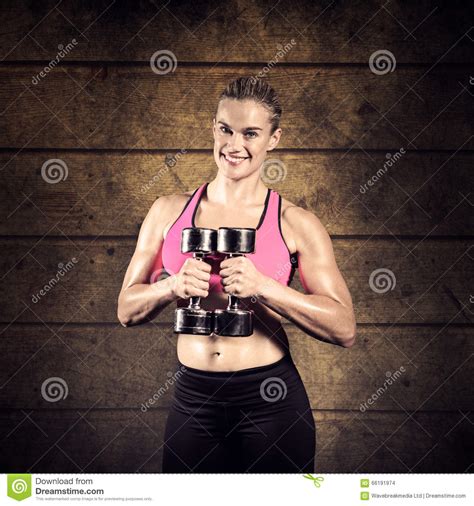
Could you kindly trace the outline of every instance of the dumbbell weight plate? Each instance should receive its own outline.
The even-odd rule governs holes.
[[[175,314],[174,333],[190,334],[197,335],[210,335],[213,331],[213,312],[200,309],[192,309],[183,307],[175,310]]]
[[[217,230],[213,229],[196,227],[190,227],[182,229],[181,250],[182,253],[192,253],[211,254],[215,252],[217,247]]]
[[[217,242],[217,250],[222,253],[231,254],[246,254],[254,252],[255,244],[255,238],[256,230],[252,228],[236,228],[220,227],[218,231]]]
[[[247,337],[253,334],[253,313],[254,312],[240,309],[216,309],[214,312],[214,328],[213,332],[218,335],[236,337]]]

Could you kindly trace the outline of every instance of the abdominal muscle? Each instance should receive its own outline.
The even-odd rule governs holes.
[[[252,309],[254,313],[253,317],[254,331],[252,335],[247,337],[238,337],[220,336],[213,333],[209,336],[186,334],[178,334],[177,351],[178,359],[183,365],[197,369],[209,371],[233,371],[266,365],[276,362],[289,352],[289,346],[287,336],[281,324],[281,317],[276,313],[263,305],[259,302],[253,303],[248,299],[242,299],[241,309]],[[201,299],[201,309],[210,310],[227,307],[227,295],[223,293],[211,293],[205,299]],[[184,300],[180,307],[187,306]]]

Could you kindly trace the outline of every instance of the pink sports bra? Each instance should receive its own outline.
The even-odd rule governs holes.
[[[297,264],[297,254],[291,254],[282,236],[280,215],[282,198],[278,193],[269,188],[267,194],[263,211],[256,229],[255,251],[251,254],[246,254],[258,270],[265,275],[274,279],[282,284],[287,285],[291,283]],[[180,215],[169,229],[161,249],[161,257],[158,263],[171,275],[179,272],[187,257],[192,257],[192,253],[181,254],[181,234],[183,228],[195,226],[194,220],[201,198],[209,183],[206,182],[196,189],[184,207]],[[227,257],[224,253],[217,252],[212,255],[206,256],[204,260],[211,266],[210,292],[223,292],[220,274],[220,262]]]

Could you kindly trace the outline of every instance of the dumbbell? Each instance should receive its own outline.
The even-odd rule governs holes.
[[[210,335],[213,331],[213,312],[204,310],[200,306],[200,296],[190,297],[188,307],[184,308],[179,308],[175,310],[174,333],[179,333],[199,335]],[[182,229],[181,250],[182,253],[193,253],[193,258],[203,261],[204,256],[215,253],[217,246],[217,231],[213,229],[194,227]]]
[[[214,333],[222,336],[245,337],[253,334],[253,311],[245,310],[240,308],[239,298],[233,295],[228,294],[228,308],[214,310]],[[217,238],[217,251],[228,255],[227,258],[238,256],[254,252],[256,230],[251,228],[236,228],[222,227],[218,229]]]

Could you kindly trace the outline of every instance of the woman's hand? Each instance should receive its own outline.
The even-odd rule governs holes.
[[[251,260],[244,256],[226,258],[220,265],[221,269],[219,273],[222,278],[221,282],[225,293],[234,295],[240,298],[245,298],[254,296],[258,294],[259,289],[265,281],[266,276],[258,271]]]
[[[181,299],[187,299],[191,297],[199,297],[204,298],[208,296],[209,292],[209,285],[211,269],[211,266],[204,261],[193,258],[187,258],[183,264],[180,270],[176,275],[171,277],[175,280],[172,284],[175,296]]]

